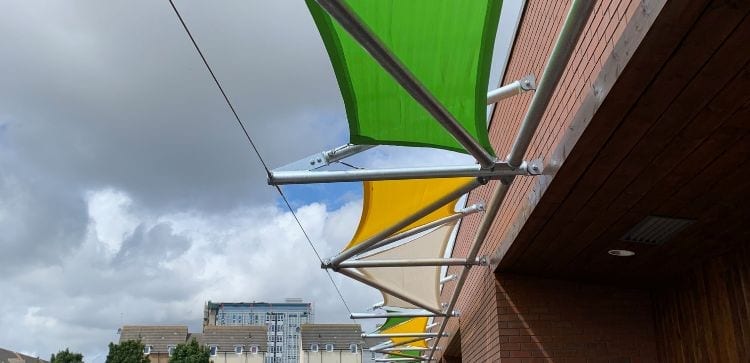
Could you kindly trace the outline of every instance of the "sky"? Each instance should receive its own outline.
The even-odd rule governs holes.
[[[8,0],[0,16],[0,212],[0,347],[44,358],[64,348],[84,353],[86,362],[103,362],[109,341],[118,341],[117,328],[125,324],[182,324],[199,333],[205,301],[281,301],[290,296],[314,303],[316,322],[349,322],[348,314],[312,250],[273,188],[266,185],[264,172],[166,0],[66,1]],[[268,164],[273,168],[346,142],[348,133],[342,101],[323,45],[303,1],[183,1],[175,2]],[[332,257],[352,236],[361,212],[361,185],[354,183],[342,185],[285,186],[285,191],[321,257]],[[351,160],[362,168],[470,163],[465,155],[447,152],[378,147]],[[333,273],[352,311],[363,311],[381,298],[377,291]],[[506,47],[499,47],[494,61],[503,63]],[[495,70],[490,84],[498,84],[500,71]],[[518,7],[519,1],[507,1],[505,5]]]

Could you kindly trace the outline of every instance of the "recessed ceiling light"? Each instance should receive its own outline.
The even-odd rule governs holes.
[[[608,254],[615,256],[622,257],[627,257],[634,256],[635,252],[628,250],[617,249],[613,249],[608,251]]]

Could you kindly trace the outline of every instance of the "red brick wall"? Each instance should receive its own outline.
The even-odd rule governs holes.
[[[499,330],[499,358],[487,359],[475,358],[472,351],[464,353],[464,360],[468,362],[493,361],[526,363],[551,361],[558,362],[656,362],[656,347],[649,292],[645,291],[505,274],[500,274],[496,285],[497,307],[497,318]]]
[[[582,113],[583,100],[591,96],[595,82],[606,62],[612,58],[612,52],[620,37],[636,15],[654,11],[653,5],[642,6],[638,0],[599,0],[596,5],[565,73],[526,154],[526,159],[544,158],[545,168],[553,168],[561,160],[553,160],[553,153],[557,151],[573,119]],[[503,336],[499,335],[501,322],[497,320],[497,304],[505,301],[488,297],[503,289],[487,268],[474,268],[467,280],[457,306],[463,316],[449,323],[447,333],[461,331],[461,349],[464,360],[470,362],[499,361],[500,355],[512,350],[501,348]],[[539,78],[569,7],[569,1],[528,0],[503,83],[508,83],[530,73]],[[480,256],[492,256],[501,248],[501,241],[511,241],[528,216],[528,208],[540,195],[538,179],[544,177],[517,177],[480,251]],[[507,154],[533,94],[529,93],[501,101],[495,109],[490,128],[490,138],[499,156]],[[457,257],[466,256],[482,215],[476,214],[463,219],[453,255]],[[468,204],[480,201],[487,202],[491,192],[495,186],[494,182],[471,193]],[[455,282],[445,285],[443,301],[449,300]],[[451,338],[441,339],[440,346],[444,349]],[[459,268],[450,268],[450,273],[459,273]],[[658,0],[645,0],[646,3],[660,3]],[[602,310],[609,303],[602,301]],[[593,114],[593,110],[583,110],[588,114]],[[630,54],[620,54],[620,59]]]

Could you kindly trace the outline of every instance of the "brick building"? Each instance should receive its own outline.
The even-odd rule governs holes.
[[[363,363],[363,354],[362,350],[364,343],[361,336],[362,332],[362,327],[358,324],[305,324],[301,326],[300,341],[300,353],[299,355],[301,363]]]
[[[144,346],[144,353],[152,363],[168,363],[177,345],[187,343],[194,339],[200,344],[208,348],[210,355],[210,360],[214,362],[237,363],[262,363],[266,360],[264,355],[267,351],[266,336],[266,328],[262,326],[203,326],[203,333],[188,333],[188,326],[126,325],[120,329],[120,343],[133,340],[141,342]]]
[[[750,152],[749,78],[750,3],[726,1],[599,0],[596,5],[525,158],[544,158],[545,172],[541,177],[520,177],[514,182],[479,254],[490,258],[490,268],[473,268],[456,307],[462,316],[451,320],[435,357],[444,362],[499,362],[681,361],[750,362],[750,248],[747,244],[750,187],[746,166]],[[531,73],[540,76],[570,2],[529,0],[525,5],[502,84]],[[508,152],[533,94],[529,93],[498,102],[489,127],[492,145],[499,153]],[[466,256],[482,216],[473,214],[462,221],[453,256]],[[469,203],[487,199],[496,181],[470,193]],[[443,292],[446,301],[455,282],[449,282]]]

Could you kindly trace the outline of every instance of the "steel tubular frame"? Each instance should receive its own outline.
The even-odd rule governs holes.
[[[373,347],[369,348],[369,350],[376,350],[388,348],[392,348],[405,346],[412,343],[424,340],[426,342],[428,342],[435,338],[415,338],[413,339],[408,339],[399,343],[393,343],[393,341],[387,341],[379,344]]]
[[[521,161],[542,118],[554,91],[564,71],[593,8],[594,2],[587,0],[574,0],[568,12],[564,23],[548,61],[538,88],[533,97],[526,115],[512,147],[508,160],[509,164],[513,165]],[[499,184],[495,189],[479,227],[467,259],[472,259],[476,257],[515,177],[502,178]],[[447,308],[449,312],[454,309],[461,291],[472,266],[468,265],[462,270]],[[434,346],[438,346],[442,334],[445,330],[449,318],[443,318],[440,325]],[[429,356],[429,360],[433,358],[435,351],[433,348]]]
[[[490,179],[497,179],[508,176],[523,175],[537,175],[541,173],[541,165],[535,161],[527,162],[523,161],[518,167],[510,167],[506,162],[495,162],[493,169],[486,169],[478,165],[424,167],[402,168],[370,169],[323,171],[295,170],[279,170],[271,171],[268,177],[268,184],[276,185],[324,183],[389,180],[412,179],[447,178],[460,177],[480,177]]]
[[[365,252],[371,251],[389,244],[420,233],[459,219],[467,215],[482,211],[484,211],[484,203],[477,203],[462,210],[457,213],[409,230],[384,239],[368,248]]]
[[[483,183],[478,179],[459,188],[440,199],[423,208],[401,221],[373,236],[359,244],[349,249],[342,252],[328,261],[324,261],[323,268],[330,267],[336,269],[338,264],[360,253],[365,251],[375,244],[386,238],[439,208],[467,193]]]
[[[357,268],[390,267],[412,267],[435,266],[456,266],[479,265],[481,262],[477,260],[468,260],[464,258],[426,258],[424,259],[410,259],[388,260],[365,260],[345,261],[338,263],[338,268]]]
[[[350,316],[351,319],[375,319],[397,317],[444,317],[450,314],[437,314],[427,311],[422,312],[402,312],[380,313],[352,313]],[[453,313],[449,315],[454,316]]]
[[[439,336],[438,333],[402,333],[380,334],[362,334],[362,338],[434,338]],[[448,336],[448,333],[442,333],[442,336]]]
[[[505,163],[496,161],[455,119],[450,113],[403,65],[360,20],[342,0],[316,0],[321,7],[334,19],[418,102],[476,159],[481,166],[446,168],[439,169],[429,168],[375,170],[343,172],[336,174],[320,174],[315,176],[277,173],[269,176],[269,183],[274,185],[296,182],[305,183],[341,181],[427,178],[461,176],[470,176],[500,179],[500,183],[496,187],[466,259],[450,259],[464,262],[476,260],[479,251],[516,175],[527,173],[528,164],[522,160],[563,73],[593,7],[593,2],[586,0],[573,0],[562,29],[547,63],[537,89]],[[343,274],[424,309],[436,315],[444,315],[438,333],[363,334],[363,337],[380,338],[405,337],[436,337],[428,358],[419,357],[380,359],[375,361],[395,361],[432,360],[441,337],[446,336],[445,330],[449,316],[368,279],[360,273],[340,267],[353,267],[394,266],[398,263],[421,263],[416,260],[390,261],[345,261],[360,253],[366,251],[397,231],[448,202],[455,195],[464,194],[479,185],[479,179],[467,190],[460,189],[440,200],[441,204],[433,203],[358,245],[342,253],[325,263],[323,267],[332,267]],[[460,274],[449,303],[445,311],[453,311],[472,265],[466,263]],[[488,102],[514,95],[522,85],[512,84],[488,94]],[[497,168],[501,169],[495,175],[472,174]],[[446,263],[446,259],[428,261]],[[540,174],[540,167],[535,167]]]
[[[425,348],[421,347],[413,347],[409,348],[386,348],[380,349],[377,351],[386,352],[397,351],[402,350],[421,351],[426,351],[431,350],[434,348],[432,347]]]
[[[521,79],[488,92],[487,99],[487,104],[490,105],[527,91],[535,89],[535,78],[531,75],[527,75]]]
[[[400,363],[407,362],[424,362],[428,361],[428,358],[423,356],[415,357],[404,354],[403,353],[392,352],[390,353],[386,353],[395,357],[378,358],[373,361],[378,362],[396,362]]]
[[[454,117],[410,72],[382,43],[344,2],[340,0],[316,0],[318,4],[368,52],[405,90],[431,114],[484,168],[490,168],[494,166],[495,160],[466,130]]]
[[[382,180],[386,176],[392,179],[450,177],[470,176],[496,178],[509,174],[535,175],[541,171],[541,164],[532,163],[516,168],[509,168],[506,162],[495,162],[491,170],[485,169],[478,165],[451,167],[429,168],[405,168],[359,171],[339,172],[321,172],[311,173],[309,172],[375,147],[375,145],[362,145],[346,144],[333,149],[314,154],[302,159],[271,171],[267,182],[272,185],[299,184],[349,181]],[[536,85],[533,75],[528,75],[518,80],[489,92],[487,99],[487,105],[492,104],[504,99],[535,89]]]
[[[418,299],[406,296],[399,292],[392,289],[391,288],[376,282],[369,279],[360,273],[349,269],[339,269],[338,272],[346,276],[365,284],[373,287],[384,292],[416,306],[419,308],[423,309],[438,315],[443,314],[439,309],[435,309],[431,307],[426,303]]]

